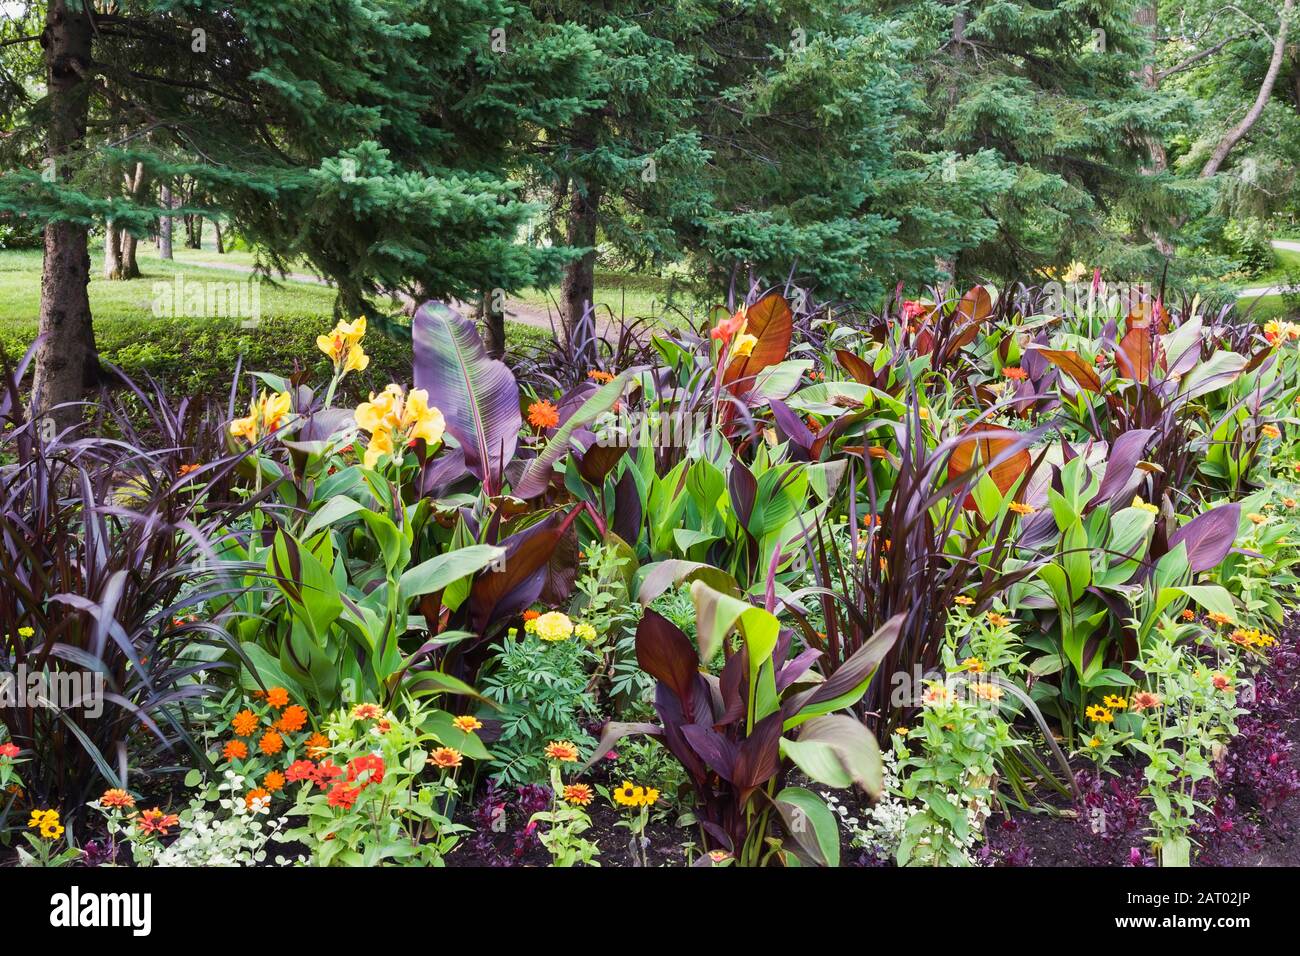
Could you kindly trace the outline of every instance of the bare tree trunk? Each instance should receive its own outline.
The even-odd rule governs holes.
[[[1143,86],[1150,91],[1158,90],[1160,83],[1156,68],[1156,44],[1159,31],[1159,0],[1149,0],[1136,11],[1135,20],[1139,25],[1146,28],[1153,45],[1152,52],[1143,65],[1141,76]],[[1167,152],[1163,143],[1154,137],[1147,139],[1147,147],[1150,160],[1146,172],[1156,176],[1168,169]],[[1146,223],[1143,230],[1159,253],[1167,259],[1172,259],[1177,251],[1174,244],[1155,224]]]
[[[489,354],[495,358],[501,358],[505,352],[505,319],[503,311],[495,308],[496,304],[492,290],[485,290],[480,299],[478,307],[478,315],[488,333],[488,341],[487,346]]]
[[[159,259],[168,260],[173,260],[172,233],[173,218],[168,212],[159,217],[158,238]],[[170,187],[165,184],[160,187],[160,203],[165,210],[171,210],[174,206],[173,197]]]
[[[110,219],[106,221],[104,247],[103,278],[111,280],[121,279],[121,262],[120,258],[121,244],[121,233],[114,221]]]
[[[561,285],[560,305],[565,335],[571,340],[582,316],[591,308],[594,292],[595,249],[599,217],[600,192],[596,186],[587,186],[575,180],[570,188],[570,204],[568,213],[566,243],[569,247],[587,249],[581,257],[570,262],[566,266]]]
[[[120,279],[135,279],[141,276],[136,256],[138,243],[137,237],[123,229],[121,236]],[[144,199],[147,177],[143,164],[137,163],[134,172],[125,178],[129,196],[134,204],[140,204]]]
[[[213,218],[213,224],[216,236],[216,250],[218,254],[224,254],[225,251],[224,247],[222,230],[219,220]]]
[[[1231,151],[1256,123],[1268,102],[1281,69],[1290,23],[1290,16],[1295,6],[1295,0],[1284,0],[1279,20],[1279,25],[1275,38],[1271,60],[1258,94],[1254,103],[1240,122],[1226,133],[1214,150],[1200,174],[1203,179],[1216,175]]]
[[[59,429],[74,424],[82,418],[79,409],[55,406],[78,400],[99,372],[88,293],[90,270],[87,227],[67,222],[49,222],[45,228],[39,328],[41,341],[36,353],[31,408],[34,417],[43,417]],[[65,182],[72,181],[72,161],[85,136],[89,110],[90,84],[85,78],[92,64],[92,27],[83,5],[75,0],[49,0],[43,37],[48,95],[47,157],[54,163],[55,174]]]

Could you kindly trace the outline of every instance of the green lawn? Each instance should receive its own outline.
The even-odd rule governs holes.
[[[1274,249],[1277,265],[1259,277],[1250,280],[1249,287],[1300,285],[1300,252],[1282,249]],[[1252,306],[1252,314],[1261,321],[1277,318],[1295,318],[1300,311],[1295,304],[1296,296],[1286,297],[1279,294],[1255,298],[1244,298],[1238,301],[1242,308]]]
[[[660,324],[681,326],[694,304],[699,314],[700,304],[684,283],[656,276],[596,271],[594,302],[598,316],[606,321],[630,318],[652,317]],[[557,316],[558,286],[547,289],[526,289],[517,296],[519,300],[541,311]]]
[[[153,247],[142,244],[139,259],[143,277],[128,281],[103,280],[100,250],[92,250],[91,304],[101,358],[136,378],[157,377],[171,392],[219,397],[227,394],[237,360],[242,356],[245,369],[289,373],[296,361],[324,378],[329,367],[315,346],[315,337],[332,326],[333,291],[326,286],[289,280],[273,283],[236,272],[203,266],[210,261],[250,267],[254,257],[241,251],[219,256],[212,250],[175,249],[176,261],[159,260]],[[40,292],[41,254],[40,250],[0,250],[0,344],[10,356],[22,355],[36,335]],[[364,343],[373,360],[366,373],[350,378],[348,391],[355,397],[392,381],[410,382],[410,346],[373,332]],[[512,323],[507,326],[508,345],[515,349],[540,346],[548,339],[544,331]],[[202,295],[203,309],[186,310],[185,300]],[[261,319],[254,327],[245,326],[254,307]],[[181,306],[167,310],[168,300]]]

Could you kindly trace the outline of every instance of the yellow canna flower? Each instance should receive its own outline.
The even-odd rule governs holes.
[[[358,426],[372,434],[363,462],[367,468],[373,468],[382,455],[396,455],[400,449],[422,438],[430,446],[440,441],[445,433],[445,420],[440,410],[429,406],[427,390],[413,389],[407,394],[398,384],[389,384],[381,394],[371,394],[369,401],[361,403],[353,414]]]
[[[284,418],[291,412],[292,400],[289,392],[269,393],[264,392],[259,398],[258,402],[249,408],[250,413],[247,417],[235,419],[230,426],[230,432],[233,437],[242,438],[250,444],[255,444],[259,439],[275,432],[282,426]]]
[[[334,365],[336,374],[363,370],[368,367],[369,359],[359,343],[366,331],[366,320],[363,316],[350,323],[339,320],[332,332],[327,335],[318,336],[316,342],[319,349],[330,358]]]
[[[373,469],[381,457],[393,454],[394,450],[392,439],[392,432],[388,429],[382,427],[372,433],[370,440],[365,450],[363,458],[364,468]]]
[[[1158,513],[1159,509],[1156,505],[1146,502],[1139,496],[1135,496],[1131,503],[1131,507],[1146,511],[1150,513]]]
[[[749,356],[752,352],[758,340],[754,335],[747,333],[741,333],[734,341],[731,352],[732,357],[740,357]]]

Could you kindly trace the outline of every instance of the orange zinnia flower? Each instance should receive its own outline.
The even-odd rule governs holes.
[[[284,710],[278,723],[279,729],[286,732],[296,732],[306,725],[308,716],[307,711],[301,705],[292,705]]]
[[[1003,369],[1003,374],[1006,378],[1019,381],[1027,380],[1029,374],[1022,368],[1018,366],[1010,366]]]
[[[322,734],[318,733],[313,733],[306,742],[305,746],[307,755],[313,759],[321,759],[327,754],[329,745],[329,739]]]
[[[567,802],[581,806],[586,806],[590,804],[593,798],[593,792],[591,787],[585,784],[571,784],[564,787],[562,794],[563,799]]]
[[[255,801],[259,800],[269,800],[270,794],[265,788],[257,788],[250,791],[246,794],[246,806],[251,809]]]
[[[240,736],[251,736],[258,726],[258,718],[250,709],[244,709],[237,714],[232,721],[232,726],[236,734]]]
[[[289,696],[287,690],[281,687],[273,687],[268,690],[266,699],[269,705],[278,709],[289,703]]]
[[[1225,614],[1218,612],[1209,612],[1206,616],[1209,621],[1217,625],[1227,625],[1232,623],[1232,618]]]
[[[588,378],[601,384],[605,384],[611,382],[614,378],[614,374],[598,369],[593,369],[588,371],[587,376]]]
[[[480,729],[483,725],[476,717],[469,715],[456,716],[452,721],[453,725],[458,729],[466,733]]]
[[[1150,692],[1142,691],[1134,694],[1131,699],[1132,709],[1135,711],[1141,711],[1154,708],[1160,705],[1162,701],[1160,695]]]
[[[1012,622],[1010,618],[995,612],[988,612],[987,619],[990,624],[995,627],[1004,627],[1010,625]]]
[[[279,771],[273,770],[266,775],[263,782],[263,787],[268,791],[273,793],[280,790],[284,787],[286,780],[285,775]]]
[[[382,716],[383,712],[382,708],[373,703],[363,703],[355,706],[351,715],[354,719],[374,719]]]
[[[428,758],[427,762],[432,765],[444,769],[456,769],[462,764],[462,755],[458,750],[448,747],[439,747],[432,752]]]
[[[232,740],[227,743],[223,749],[223,755],[227,761],[233,761],[237,759],[245,759],[248,755],[248,749],[244,742],[237,740]]]
[[[1034,507],[1024,503],[1018,502],[1012,502],[1009,506],[1009,510],[1020,515],[1031,515],[1037,511]]]
[[[269,756],[280,752],[283,748],[283,739],[279,733],[273,730],[268,730],[259,740],[259,750],[264,754]]]
[[[202,465],[195,463],[193,464],[185,464],[181,465],[178,471],[178,476],[182,478],[198,470]]]
[[[530,424],[540,429],[557,427],[559,421],[558,408],[551,402],[544,400],[540,400],[529,405],[527,417]]]
[[[156,833],[167,836],[170,827],[179,825],[179,816],[174,814],[166,814],[156,808],[143,811],[139,820],[140,829],[147,834]]]
[[[124,789],[108,789],[101,797],[99,802],[101,807],[110,808],[129,808],[135,806],[135,800]]]
[[[579,758],[579,752],[577,747],[569,741],[555,741],[550,743],[543,749],[547,758],[561,762],[576,762]]]

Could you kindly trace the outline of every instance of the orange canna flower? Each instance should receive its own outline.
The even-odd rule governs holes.
[[[728,318],[722,320],[711,330],[710,335],[712,339],[721,341],[724,345],[728,344],[737,333],[743,333],[747,326],[747,305],[742,305],[735,314]]]

